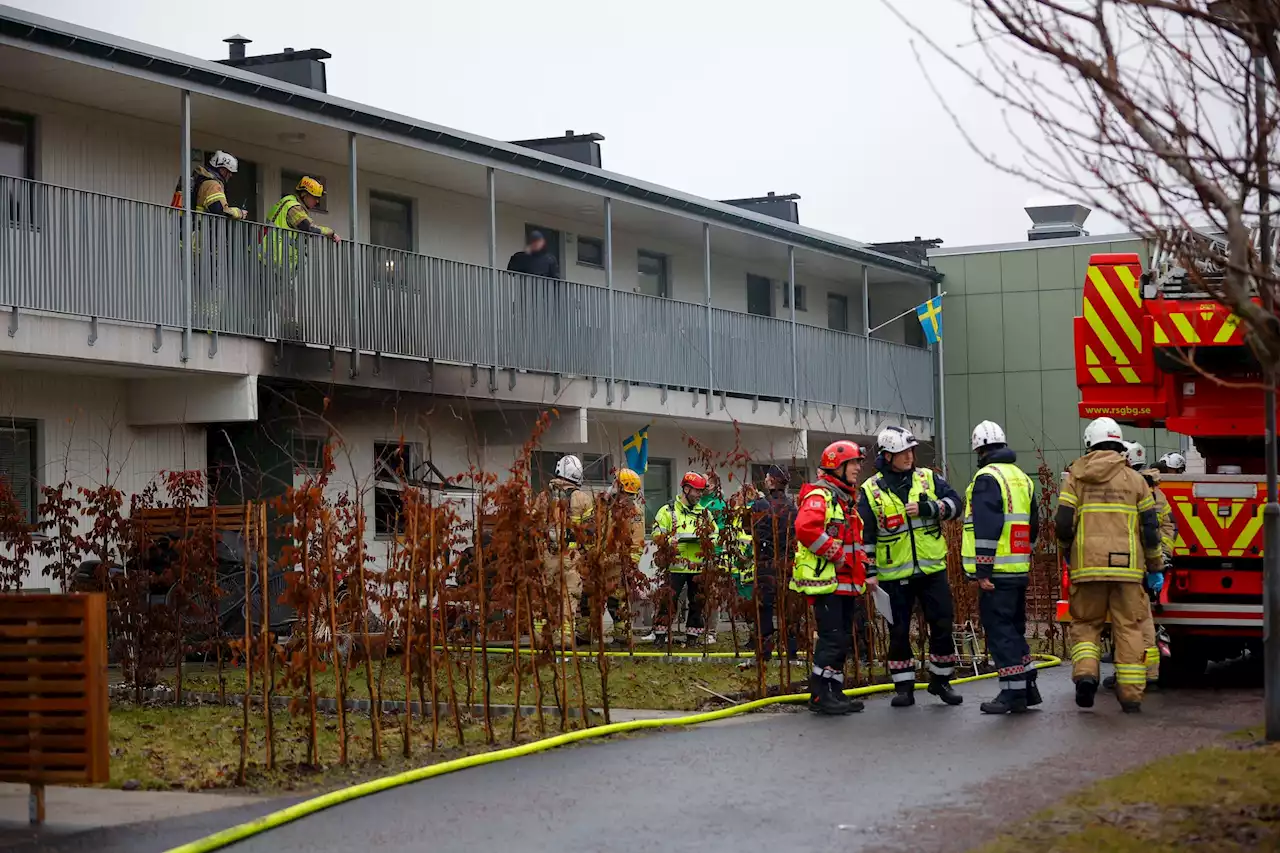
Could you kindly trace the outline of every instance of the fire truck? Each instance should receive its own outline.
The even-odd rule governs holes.
[[[1207,662],[1261,651],[1263,632],[1263,509],[1265,505],[1264,396],[1258,363],[1244,341],[1238,318],[1208,293],[1224,271],[1212,258],[1226,258],[1226,245],[1195,231],[1164,236],[1155,248],[1149,270],[1143,270],[1137,254],[1093,254],[1084,281],[1082,315],[1074,318],[1074,353],[1082,419],[1110,416],[1125,425],[1162,428],[1188,437],[1203,460],[1205,473],[1163,474],[1160,487],[1169,501],[1178,531],[1163,590],[1152,611],[1169,640],[1161,670],[1161,679],[1188,680],[1203,673]],[[1202,257],[1188,270],[1180,259]],[[1066,601],[1060,601],[1059,618],[1067,619]]]

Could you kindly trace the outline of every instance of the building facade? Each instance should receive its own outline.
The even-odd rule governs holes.
[[[542,451],[582,454],[596,479],[622,462],[622,440],[649,425],[648,502],[669,500],[697,441],[725,457],[740,447],[735,481],[757,464],[782,461],[810,473],[814,456],[834,437],[867,437],[892,422],[933,438],[934,361],[910,315],[865,333],[935,293],[939,276],[929,265],[797,224],[793,196],[712,201],[600,169],[597,135],[504,144],[327,95],[322,51],[246,58],[241,38],[223,63],[196,59],[28,13],[0,8],[0,218],[0,294],[9,333],[0,337],[0,465],[34,518],[39,485],[66,481],[92,488],[108,480],[129,493],[169,470],[208,470],[220,501],[276,495],[315,463],[317,448],[329,441],[338,467],[332,487],[359,497],[371,517],[406,484],[386,480],[388,447],[408,447],[417,484],[453,479],[476,467],[500,473],[511,464],[541,413],[555,412]],[[192,167],[220,148],[240,158],[227,198],[248,212],[248,223],[185,212],[171,200]],[[327,189],[315,221],[335,229],[342,242],[281,232],[263,223],[267,212],[305,174]],[[540,230],[561,260],[560,280],[508,273],[507,258]],[[258,72],[280,59],[304,64],[274,78]],[[369,525],[375,552],[391,537]],[[585,145],[583,162],[546,151],[563,154]]]
[[[971,430],[984,419],[1002,424],[1023,469],[1034,475],[1041,461],[1059,473],[1083,453],[1083,429],[1087,422],[1079,418],[1073,339],[1073,318],[1081,314],[1084,282],[1090,255],[1101,253],[1138,253],[1145,267],[1148,255],[1144,241],[1131,234],[1089,236],[1081,227],[1088,210],[1073,209],[1055,231],[1038,219],[1030,232],[1032,239],[1014,243],[936,248],[929,252],[930,261],[945,278],[944,388],[948,473],[959,484],[971,479],[975,466],[970,446]],[[1181,449],[1180,437],[1162,430],[1125,427],[1126,437],[1143,443],[1153,461],[1165,452]],[[1039,208],[1027,211],[1036,219]]]

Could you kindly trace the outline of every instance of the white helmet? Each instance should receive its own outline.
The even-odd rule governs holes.
[[[1162,464],[1171,469],[1185,469],[1186,465],[1186,460],[1183,454],[1175,451],[1164,454],[1159,460]]]
[[[1007,444],[1006,436],[1002,428],[994,422],[986,420],[975,426],[972,435],[971,448],[975,451],[984,446],[999,444]]]
[[[214,169],[224,168],[233,174],[237,173],[238,169],[238,161],[236,157],[222,150],[218,150],[209,156],[209,166]]]
[[[1142,469],[1146,467],[1147,457],[1145,447],[1140,443],[1135,441],[1131,442],[1124,442],[1126,449],[1126,458],[1130,466],[1135,469]]]
[[[902,427],[896,426],[889,426],[880,432],[877,438],[879,450],[893,454],[899,453],[918,446],[919,442],[912,432]]]
[[[571,455],[566,455],[557,462],[555,469],[555,476],[573,483],[576,485],[581,485],[584,475],[582,462],[577,456]]]
[[[1100,417],[1090,422],[1085,428],[1083,436],[1086,450],[1092,449],[1094,445],[1107,442],[1123,443],[1123,435],[1120,427],[1116,421],[1109,417]]]

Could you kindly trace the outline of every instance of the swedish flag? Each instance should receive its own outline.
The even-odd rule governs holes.
[[[648,446],[648,424],[624,440],[623,447],[627,463],[627,467],[642,475],[647,472]]]
[[[941,340],[943,327],[942,308],[942,296],[939,295],[916,307],[916,313],[924,332],[927,343],[932,345],[937,343]]]

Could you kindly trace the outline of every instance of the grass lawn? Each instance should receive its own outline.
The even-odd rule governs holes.
[[[1032,818],[1027,824],[979,849],[979,853],[1024,853],[1030,849],[1042,853],[1169,853],[1189,850],[1218,853],[1280,849],[1280,744],[1261,743],[1255,730],[1228,743],[1156,761],[1140,769],[1101,782]]]
[[[452,724],[441,719],[439,749],[429,750],[430,723],[414,722],[411,758],[403,758],[400,718],[384,716],[382,761],[371,759],[371,719],[366,715],[348,715],[349,766],[339,765],[339,730],[335,715],[319,718],[319,756],[314,764],[307,763],[307,717],[294,718],[281,708],[274,714],[276,763],[270,771],[265,766],[265,719],[256,708],[250,714],[250,746],[246,788],[270,793],[334,788],[470,754],[510,746],[511,718],[495,720],[496,746],[486,746],[482,726],[469,723],[464,726],[464,746],[459,746]],[[238,707],[113,707],[110,718],[111,772],[109,786],[162,790],[175,789],[196,790],[236,788],[239,762],[242,713]],[[531,719],[521,731],[521,741],[538,737]]]
[[[688,663],[671,663],[656,659],[609,658],[608,663],[608,690],[611,707],[660,710],[695,710],[710,703],[723,705],[708,690],[736,701],[753,697],[758,690],[755,664],[740,670],[735,659],[713,659]],[[460,704],[481,704],[483,695],[482,657],[455,654],[453,676]],[[514,656],[493,654],[489,658],[490,703],[495,704],[515,704]],[[382,670],[382,698],[389,700],[404,700],[403,659],[394,657],[374,664],[374,682]],[[582,692],[589,707],[601,707],[601,679],[596,658],[581,657]],[[215,668],[204,664],[187,668],[183,682],[187,690],[214,692],[219,688]],[[554,705],[553,687],[560,675],[560,666],[545,662],[538,670],[543,689],[543,705]],[[533,705],[535,699],[532,662],[526,655],[521,657],[521,705]],[[347,696],[363,700],[369,697],[364,667],[361,663],[348,674]],[[332,668],[315,674],[316,695],[333,698],[337,693],[335,673]],[[244,670],[228,667],[224,672],[227,693],[240,693],[244,685]],[[581,704],[575,662],[571,660],[566,664],[571,707]],[[792,693],[802,691],[807,675],[803,663],[791,666]],[[780,665],[775,661],[768,666],[766,684],[771,694],[777,691]],[[440,701],[444,702],[449,687],[444,672],[437,674]],[[281,695],[303,696],[302,690],[279,685],[275,691]],[[255,674],[255,693],[261,689],[259,676]],[[412,699],[419,699],[415,682]],[[165,680],[172,683],[171,672]]]

